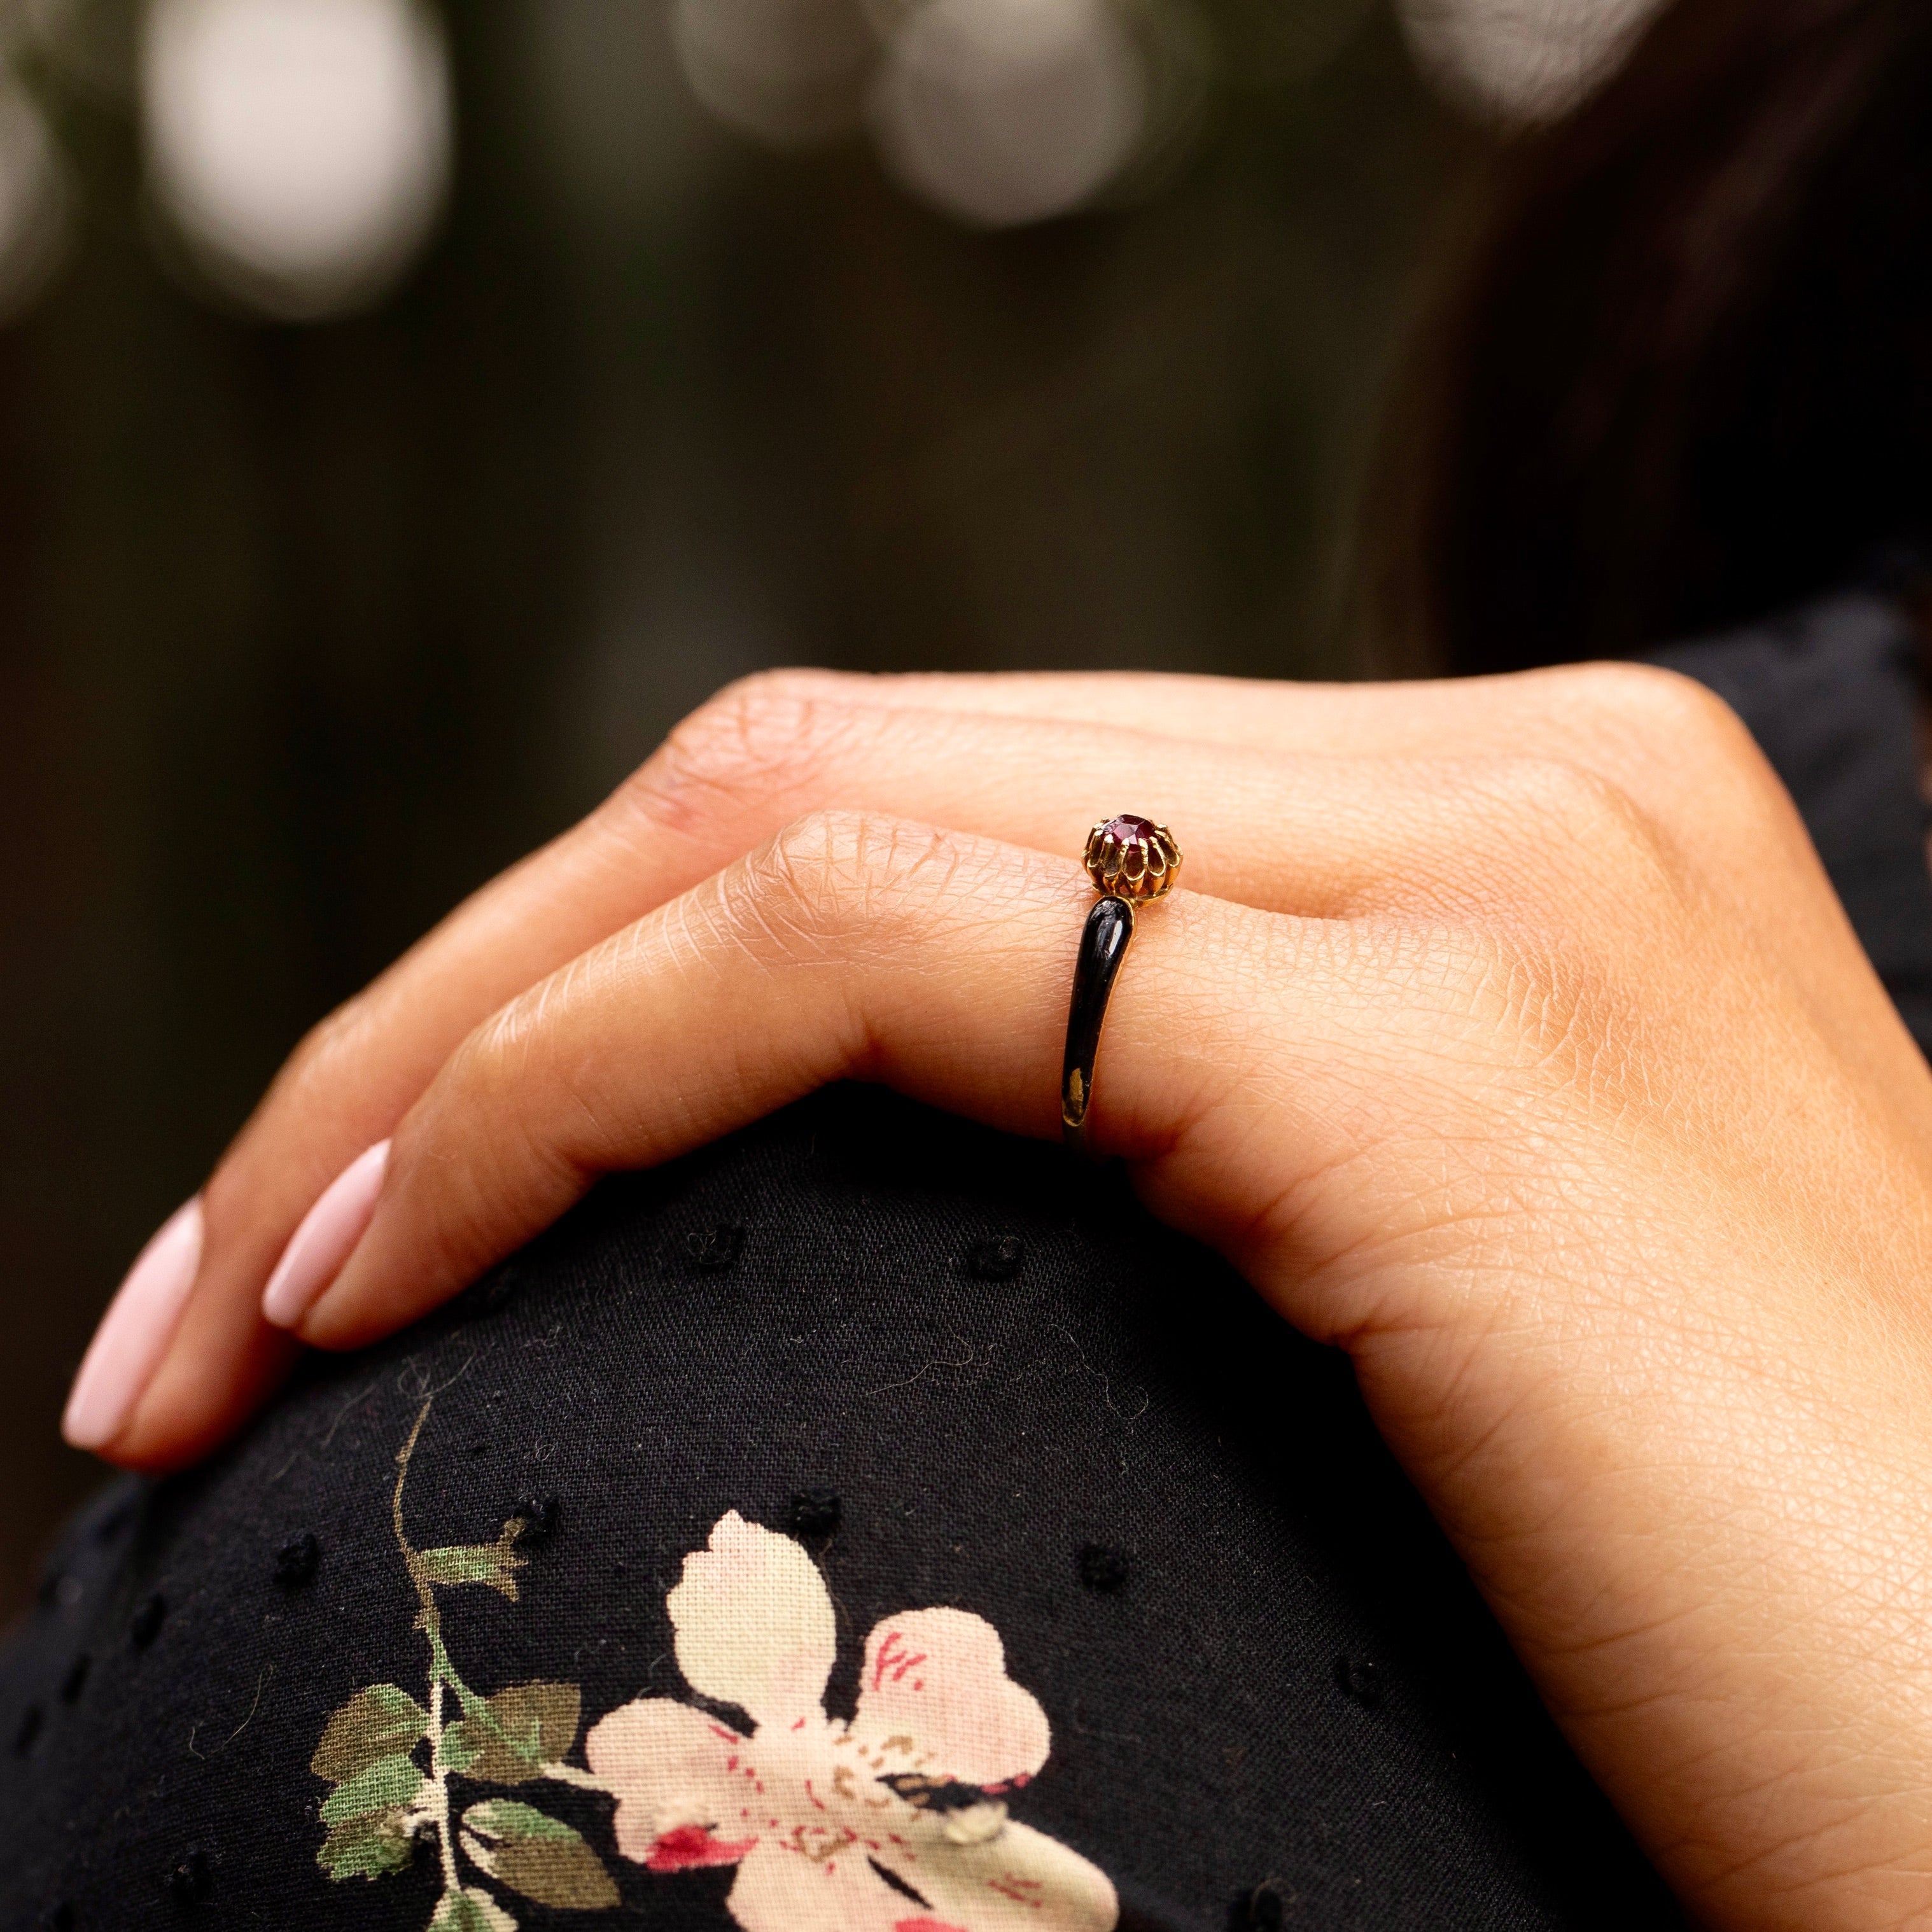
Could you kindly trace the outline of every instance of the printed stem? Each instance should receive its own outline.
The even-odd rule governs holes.
[[[434,1396],[423,1403],[410,1435],[396,1456],[398,1473],[392,1497],[393,1532],[421,1606],[417,1621],[430,1647],[428,1738],[432,1753],[430,1780],[434,1793],[429,1814],[436,1827],[440,1860],[446,1894],[460,1890],[448,1769],[443,1761],[445,1687],[454,1690],[466,1714],[481,1719],[502,1736],[502,1730],[484,1700],[467,1685],[457,1670],[444,1641],[433,1582],[404,1526],[404,1500],[410,1462],[434,1402]],[[611,1788],[590,1772],[560,1762],[542,1766],[540,1774],[544,1778],[612,1796]]]
[[[435,1792],[434,1816],[437,1828],[439,1853],[446,1892],[458,1890],[460,1881],[456,1861],[451,1816],[451,1803],[446,1773],[440,1762],[442,1730],[443,1684],[440,1678],[433,1678],[430,1686],[430,1736],[432,1744],[433,1782]]]
[[[431,1634],[432,1670],[435,1677],[454,1690],[467,1716],[482,1716],[500,1736],[502,1730],[488,1712],[487,1701],[468,1686],[456,1669],[442,1640],[440,1628]]]
[[[403,1501],[411,1459],[434,1402],[433,1396],[423,1403],[407,1439],[395,1456],[399,1472],[392,1497],[392,1523],[394,1534],[405,1562],[428,1615],[434,1616],[434,1600],[421,1570],[420,1558],[406,1538],[403,1514]]]
[[[403,1502],[410,1461],[434,1401],[433,1396],[424,1402],[408,1438],[396,1457],[399,1472],[392,1498],[392,1522],[395,1537],[422,1606],[418,1621],[430,1647],[430,1722],[428,1736],[432,1752],[430,1776],[435,1793],[432,1814],[436,1826],[439,1856],[446,1894],[460,1889],[460,1879],[456,1859],[447,1768],[443,1762],[445,1682],[454,1683],[466,1707],[472,1695],[456,1676],[442,1639],[440,1616],[432,1585],[418,1554],[408,1540],[404,1525]]]

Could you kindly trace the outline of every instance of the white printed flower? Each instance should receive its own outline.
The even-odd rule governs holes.
[[[585,1744],[592,1770],[619,1798],[615,1832],[621,1854],[656,1872],[736,1864],[728,1908],[748,1932],[1112,1932],[1118,1913],[1113,1887],[1102,1871],[1054,1839],[1006,1817],[1005,1797],[1036,1774],[1049,1754],[1050,1728],[1038,1701],[1008,1677],[999,1633],[982,1617],[949,1607],[916,1610],[879,1622],[866,1640],[860,1698],[850,1724],[827,1718],[821,1700],[836,1652],[833,1607],[818,1569],[800,1545],[732,1513],[721,1519],[667,1598],[680,1668],[694,1690],[749,1714],[749,1735],[671,1699],[639,1699],[604,1718]]]

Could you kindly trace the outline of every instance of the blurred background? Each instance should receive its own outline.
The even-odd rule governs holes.
[[[1580,99],[1642,25],[1648,0],[505,0],[435,11],[423,0],[0,0],[0,1460],[14,1502],[0,1547],[0,1615],[22,1604],[53,1524],[101,1472],[58,1442],[58,1408],[95,1317],[142,1240],[196,1184],[300,1033],[483,878],[584,812],[713,688],[758,666],[799,662],[867,669],[1126,666],[1328,677],[1376,668],[1347,625],[1350,538],[1385,388],[1427,268],[1498,142]]]

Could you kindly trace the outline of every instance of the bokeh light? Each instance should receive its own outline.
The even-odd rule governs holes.
[[[1552,121],[1574,108],[1614,74],[1663,0],[1399,0],[1403,25],[1420,65],[1454,101],[1480,118],[1519,124]]]
[[[1109,0],[926,0],[904,14],[893,29],[872,100],[872,118],[883,157],[893,176],[919,198],[968,224],[998,226],[1035,222],[1077,208],[1102,189],[1134,156],[1146,122],[1149,90],[1144,61],[1132,34]]]
[[[439,23],[414,0],[153,0],[142,52],[141,86],[150,193],[200,272],[230,296],[283,320],[311,320],[354,311],[379,300],[414,258],[430,231],[448,188],[451,120],[447,57]]]
[[[724,124],[776,146],[808,146],[848,131],[858,122],[866,81],[877,52],[877,40],[859,0],[675,0],[672,28],[680,61],[694,92]]]

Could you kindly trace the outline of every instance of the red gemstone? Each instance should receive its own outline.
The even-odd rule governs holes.
[[[1124,814],[1109,820],[1102,829],[1102,838],[1112,838],[1124,848],[1134,843],[1150,843],[1156,830],[1153,823],[1138,816]]]

